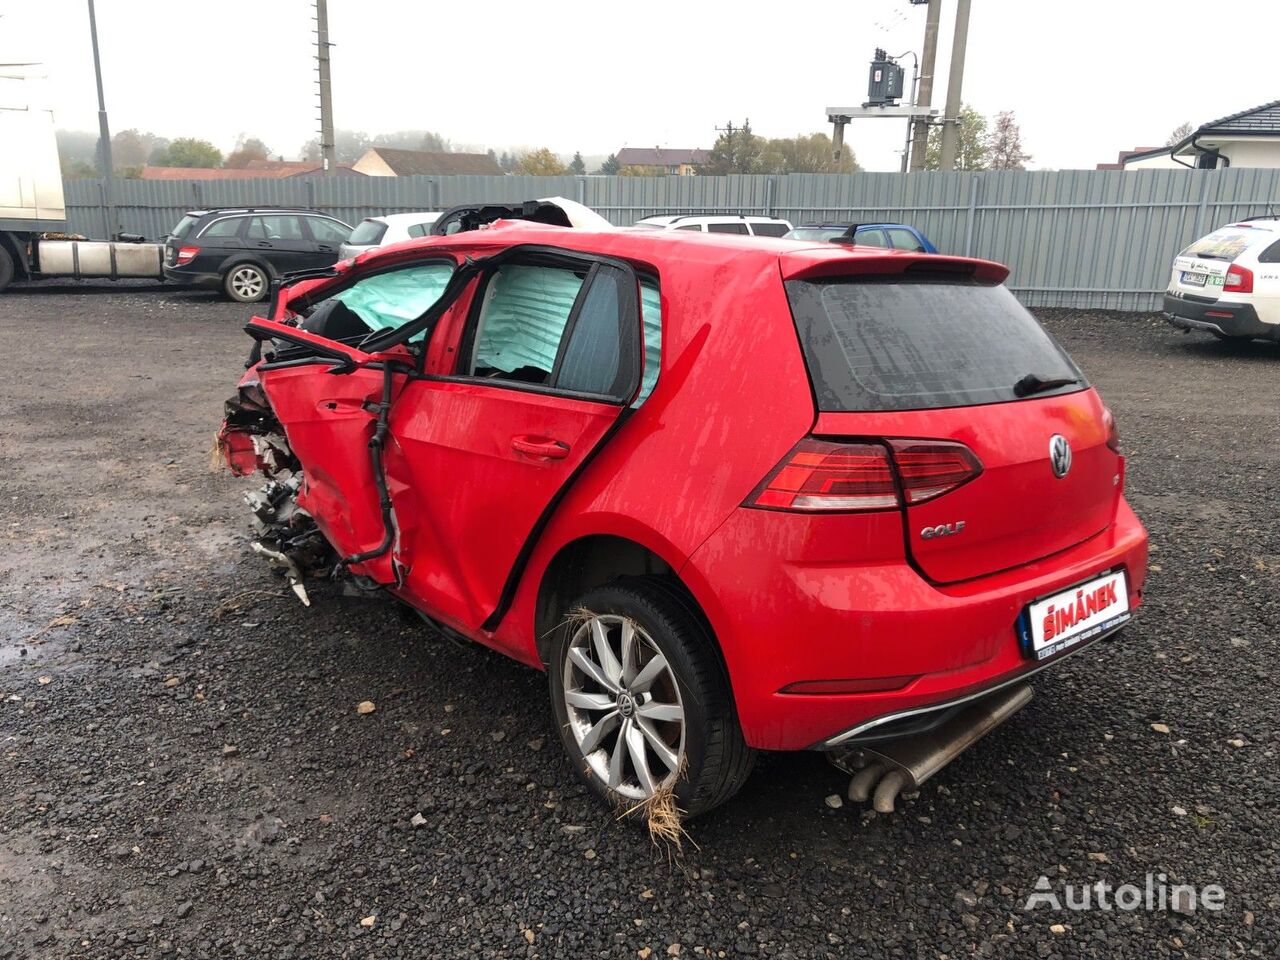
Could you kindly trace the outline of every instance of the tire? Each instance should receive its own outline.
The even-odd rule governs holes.
[[[14,278],[15,274],[15,265],[11,254],[4,244],[0,241],[0,292],[7,288]]]
[[[754,761],[738,723],[728,679],[710,633],[694,603],[680,585],[660,576],[618,579],[581,597],[570,609],[591,614],[568,617],[552,639],[548,669],[552,711],[566,754],[590,790],[613,810],[634,810],[657,789],[673,788],[675,804],[685,818],[697,816],[732,798],[746,781]],[[631,624],[630,665],[621,666],[627,624]],[[614,658],[609,664],[598,652],[601,632]],[[594,674],[583,667],[584,656],[600,671]],[[635,759],[637,749],[644,760],[645,773]],[[603,675],[609,686],[595,678]]]
[[[231,266],[223,276],[223,290],[230,299],[243,303],[252,303],[260,301],[268,295],[270,287],[270,277],[264,268],[255,263],[243,262]]]

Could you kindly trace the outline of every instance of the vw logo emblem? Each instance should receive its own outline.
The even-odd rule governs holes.
[[[1066,476],[1072,466],[1072,451],[1069,443],[1066,438],[1061,435],[1055,434],[1049,440],[1049,455],[1052,468],[1056,477],[1060,479]]]

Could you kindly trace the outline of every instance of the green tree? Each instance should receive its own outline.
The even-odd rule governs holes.
[[[517,159],[509,152],[504,150],[498,160],[500,168],[507,173],[511,173],[515,172],[518,163]]]
[[[173,140],[162,156],[155,161],[156,165],[173,167],[204,168],[222,166],[223,154],[210,142],[196,138],[185,137]]]
[[[617,176],[620,170],[620,165],[616,155],[612,153],[602,162],[598,172],[603,175],[608,176]]]
[[[586,166],[580,151],[576,151],[569,165],[570,171],[576,175],[584,175],[586,171]]]
[[[750,174],[762,172],[765,141],[753,134],[749,119],[745,119],[741,127],[735,127],[731,121],[722,129],[710,152],[710,157],[706,163],[699,165],[698,172],[705,175]]]
[[[96,178],[101,175],[97,167],[92,163],[83,159],[62,157],[60,160],[61,174],[64,179],[89,179]]]
[[[523,154],[518,158],[516,172],[522,174],[534,176],[555,176],[568,174],[569,169],[558,157],[547,148],[543,147]]]
[[[227,156],[224,165],[229,168],[246,169],[254,160],[268,160],[270,156],[270,151],[262,140],[252,137],[247,138],[242,134],[238,140],[235,150]]]
[[[617,173],[618,176],[629,177],[654,177],[667,175],[667,170],[663,167],[633,164],[620,168]]]
[[[135,128],[130,128],[116,133],[112,138],[112,149],[113,163],[117,170],[145,166],[158,144],[167,147],[168,141],[150,132],[142,132]]]
[[[840,160],[835,160],[832,140],[823,132],[786,138],[778,138],[765,141],[762,155],[760,172],[776,174],[797,173],[847,173],[856,171],[858,167],[852,150],[848,145],[843,145]]]
[[[988,169],[987,120],[970,105],[963,105],[959,118],[959,131],[954,169],[962,171],[975,171]],[[937,124],[929,130],[925,163],[925,170],[939,170],[941,165],[942,124]]]

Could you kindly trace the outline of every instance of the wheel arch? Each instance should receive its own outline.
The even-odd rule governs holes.
[[[539,581],[534,610],[534,635],[539,659],[547,665],[552,637],[574,599],[600,586],[623,577],[659,577],[679,594],[702,623],[723,667],[724,656],[709,618],[689,587],[679,576],[680,563],[673,562],[651,547],[631,538],[614,534],[592,534],[578,537],[562,545],[546,566]]]

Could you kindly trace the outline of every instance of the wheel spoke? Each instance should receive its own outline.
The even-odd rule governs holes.
[[[651,796],[657,789],[657,784],[649,768],[645,747],[645,735],[634,721],[626,727],[625,734],[626,745],[640,784],[647,796]]]
[[[605,715],[589,729],[581,741],[580,748],[584,756],[590,754],[600,747],[603,739],[618,726],[620,716],[615,710]]]
[[[578,690],[570,690],[565,692],[565,700],[567,704],[583,709],[595,711],[612,710],[616,705],[616,699],[612,694],[596,693],[589,693]]]
[[[684,716],[680,705],[672,703],[650,702],[637,707],[637,714],[651,721],[682,721]]]
[[[628,748],[625,739],[630,726],[630,720],[624,720],[620,734],[614,743],[614,747],[609,759],[607,782],[608,786],[615,789],[620,786],[622,782],[624,761]]]
[[[590,621],[590,625],[596,657],[605,674],[612,682],[615,689],[620,684],[623,674],[623,669],[609,642],[607,630],[602,620],[598,616]]]
[[[634,723],[640,730],[654,752],[670,771],[676,771],[679,762],[677,754],[672,749],[661,737],[647,720],[640,718],[636,718]]]
[[[657,653],[640,671],[634,678],[629,686],[633,692],[644,692],[648,690],[654,681],[667,667],[667,662],[661,653]]]
[[[607,690],[616,694],[619,689],[618,685],[608,678],[599,665],[594,662],[582,648],[574,647],[569,650],[569,656],[575,665],[594,681]]]
[[[621,626],[621,646],[622,684],[629,687],[635,678],[636,670],[637,654],[634,623],[629,619],[624,619]]]

